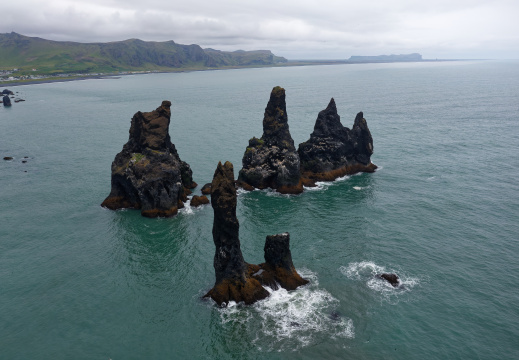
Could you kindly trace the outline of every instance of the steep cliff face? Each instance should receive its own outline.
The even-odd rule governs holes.
[[[153,111],[146,113],[138,112],[132,117],[129,140],[123,147],[122,151],[116,155],[112,165],[111,192],[101,205],[112,210],[127,208],[141,209],[141,214],[148,217],[169,216],[175,215],[179,208],[183,207],[183,203],[187,198],[188,189],[196,187],[192,179],[192,172],[189,165],[185,162],[181,161],[175,147],[171,142],[169,131],[171,112],[171,102],[163,101],[160,107]]]
[[[271,93],[270,99],[266,108],[263,121],[263,136],[259,139],[253,137],[250,141],[242,160],[242,168],[239,173],[238,184],[248,189],[247,185],[261,189],[269,187],[283,193],[299,193],[303,191],[303,186],[301,181],[300,164],[299,156],[295,148],[294,143],[289,131],[284,89],[280,87],[274,87]]]
[[[276,290],[280,286],[288,290],[293,290],[309,282],[300,277],[293,264],[289,247],[289,234],[287,233],[267,237],[265,245],[265,263],[258,265],[246,263],[241,252],[239,236],[239,224],[236,214],[237,195],[234,180],[233,166],[229,161],[223,165],[219,163],[214,175],[212,185],[211,202],[214,210],[213,237],[215,248],[214,265],[216,281],[214,287],[203,297],[210,297],[219,305],[224,305],[232,301],[250,304],[265,298],[271,294],[262,286],[268,286]]]
[[[377,168],[370,160],[373,150],[373,140],[362,111],[358,113],[355,119],[353,129],[342,126],[333,97],[325,110],[319,112],[313,132],[309,140],[300,144],[298,150],[301,163],[301,171],[304,177],[316,180],[333,180],[338,177],[359,172],[372,172]]]
[[[268,291],[262,287],[259,281],[250,276],[252,271],[244,260],[240,249],[239,230],[239,224],[236,214],[237,195],[234,183],[234,173],[232,163],[226,162],[223,166],[220,161],[215,172],[212,184],[211,202],[214,210],[213,237],[215,247],[214,266],[216,279],[214,287],[204,297],[210,297],[219,305],[226,304],[230,301],[243,302],[249,305],[270,295]]]

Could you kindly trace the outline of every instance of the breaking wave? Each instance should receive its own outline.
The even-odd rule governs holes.
[[[271,296],[251,306],[242,306],[231,302],[228,307],[219,309],[221,319],[223,324],[238,322],[246,326],[251,333],[257,334],[253,342],[260,350],[273,351],[296,350],[313,344],[323,338],[355,338],[353,320],[341,316],[335,310],[339,304],[338,300],[325,290],[319,288],[316,275],[308,270],[299,270],[300,275],[310,280],[310,284],[299,288],[294,291],[288,291],[284,289],[274,290],[267,288]]]
[[[368,288],[381,295],[383,300],[387,301],[393,304],[397,303],[401,295],[409,292],[416,286],[420,284],[420,280],[415,277],[411,277],[401,271],[381,266],[369,261],[351,263],[347,266],[341,266],[339,269],[343,275],[352,280],[364,282]],[[376,275],[382,273],[396,273],[399,277],[399,285],[396,287],[392,286],[389,282],[383,279],[376,277]]]

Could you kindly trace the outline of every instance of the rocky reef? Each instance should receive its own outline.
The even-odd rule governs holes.
[[[263,125],[263,135],[260,139],[253,137],[250,141],[242,160],[242,168],[239,173],[237,184],[247,190],[254,188],[263,189],[269,187],[281,193],[297,194],[303,192],[303,184],[301,178],[299,156],[295,148],[294,143],[289,131],[284,89],[278,86],[273,88],[264,114]]]
[[[319,113],[314,128],[309,140],[300,144],[298,150],[301,163],[302,176],[314,180],[323,180],[330,181],[342,176],[359,172],[374,172],[377,166],[372,163],[370,158],[373,152],[373,140],[366,121],[363,117],[363,112],[358,112],[352,129],[342,126],[333,97],[326,108]]]
[[[150,217],[165,217],[175,215],[179,208],[183,208],[183,202],[187,200],[188,191],[198,185],[193,181],[191,168],[187,163],[181,160],[170,138],[169,129],[171,114],[171,101],[163,101],[160,107],[153,111],[144,113],[139,111],[132,118],[128,141],[123,147],[122,151],[116,155],[111,167],[111,192],[101,205],[112,210],[127,208],[140,209],[143,216]]]
[[[214,219],[212,233],[215,246],[214,266],[216,278],[215,285],[204,297],[210,297],[219,305],[226,305],[231,301],[242,302],[248,305],[265,298],[270,294],[262,285],[276,289],[278,285],[289,290],[293,290],[298,286],[306,284],[308,281],[301,278],[294,268],[289,248],[289,237],[288,233],[268,237],[265,246],[265,264],[255,265],[246,263],[241,252],[239,236],[239,224],[236,214],[237,196],[234,179],[233,163],[227,162],[223,164],[219,162],[212,183],[211,202],[214,212]]]

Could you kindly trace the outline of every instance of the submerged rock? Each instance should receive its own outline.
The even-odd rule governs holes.
[[[215,245],[214,267],[216,277],[215,286],[203,297],[210,297],[219,305],[227,304],[232,301],[250,304],[265,298],[270,294],[262,285],[276,289],[280,286],[288,290],[292,290],[307,283],[307,280],[301,278],[294,268],[289,247],[289,233],[268,236],[265,245],[265,264],[255,265],[246,263],[241,252],[239,236],[239,224],[236,214],[237,195],[234,180],[233,163],[227,162],[223,165],[219,163],[214,175],[212,185],[211,202],[214,210],[213,237]]]
[[[373,150],[373,140],[366,121],[363,117],[363,112],[358,112],[352,129],[342,126],[333,97],[326,108],[319,113],[314,128],[309,140],[300,144],[298,150],[301,163],[301,171],[304,177],[316,180],[325,180],[330,181],[342,176],[359,172],[373,172],[377,167],[370,160]]]
[[[9,97],[9,95],[8,97],[7,95],[3,97],[3,105],[6,106],[11,106],[11,101]]]
[[[141,209],[141,214],[146,217],[169,216],[175,215],[179,208],[183,207],[183,201],[187,200],[188,189],[196,187],[196,183],[192,179],[192,172],[189,165],[180,159],[175,147],[170,141],[169,128],[171,113],[170,108],[171,102],[163,101],[160,107],[151,112],[143,113],[139,111],[132,118],[128,141],[123,147],[122,151],[117,154],[112,164],[111,192],[101,205],[112,210],[124,208]]]
[[[263,134],[260,139],[253,137],[250,141],[242,160],[242,168],[239,173],[238,185],[247,190],[252,187],[262,189],[270,187],[281,193],[290,193],[294,194],[301,193],[303,189],[301,178],[299,156],[295,148],[294,143],[289,131],[284,89],[278,86],[273,88],[264,114],[263,127]]]
[[[392,273],[383,273],[381,274],[377,274],[376,277],[387,281],[394,287],[398,287],[400,283],[400,279],[399,278],[396,274]]]
[[[239,232],[239,224],[236,214],[237,195],[234,183],[234,173],[232,163],[226,162],[223,166],[220,161],[215,172],[212,184],[211,202],[214,210],[214,218],[212,234],[215,246],[214,265],[216,279],[214,287],[204,297],[210,297],[219,305],[226,304],[232,301],[250,304],[269,296],[269,292],[261,286],[258,280],[251,277],[251,271],[248,264],[244,261],[240,247]]]

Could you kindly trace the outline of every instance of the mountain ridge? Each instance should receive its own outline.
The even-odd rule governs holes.
[[[0,69],[8,70],[14,68],[18,68],[20,73],[56,74],[65,73],[91,73],[100,72],[107,73],[125,71],[173,71],[177,69],[193,69],[271,65],[288,61],[284,58],[275,55],[269,50],[246,51],[240,50],[232,52],[212,49],[204,49],[196,44],[187,45],[179,44],[172,40],[161,42],[132,39],[111,42],[83,43],[67,41],[56,41],[35,37],[30,37],[13,32],[0,34]]]

